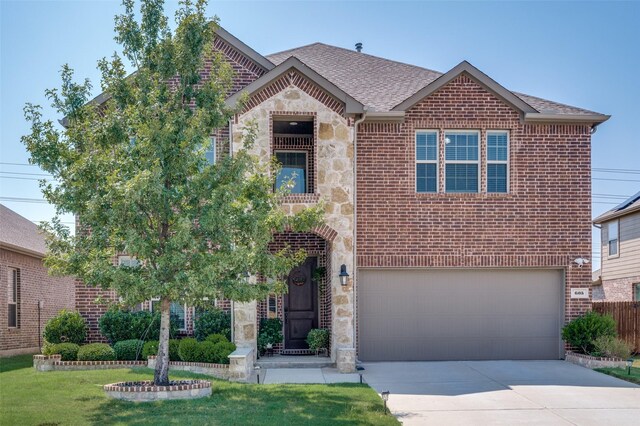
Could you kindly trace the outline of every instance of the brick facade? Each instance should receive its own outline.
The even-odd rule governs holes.
[[[575,286],[588,287],[591,279],[589,268],[570,267],[571,261],[579,256],[588,257],[591,251],[590,190],[590,125],[554,125],[522,123],[519,113],[466,75],[462,74],[408,110],[403,123],[365,123],[360,126],[358,137],[357,203],[358,207],[358,267],[458,267],[552,268],[565,270],[566,295],[566,319],[572,318],[590,308],[590,300],[569,299],[570,288]],[[439,180],[441,192],[444,181],[444,130],[476,130],[480,132],[480,192],[471,194],[433,193],[415,193],[415,130],[439,130]],[[486,130],[509,130],[509,191],[505,194],[486,193]]]
[[[625,301],[634,301],[633,288],[634,284],[640,284],[640,276],[633,276],[631,277],[607,280],[603,280],[601,285],[595,286],[593,288],[593,301],[597,300],[610,302]]]
[[[48,320],[55,316],[62,309],[74,310],[74,279],[69,277],[53,277],[49,275],[40,258],[1,248],[0,256],[0,355],[6,355],[24,352],[33,352],[38,351],[41,344],[40,336]],[[7,290],[9,283],[9,273],[12,268],[19,269],[20,275],[18,295],[18,328],[8,328]],[[39,301],[43,302],[43,307],[39,310]],[[38,323],[38,311],[40,311],[40,320]]]

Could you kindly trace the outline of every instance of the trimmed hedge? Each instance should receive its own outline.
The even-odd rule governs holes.
[[[144,361],[150,356],[156,356],[158,351],[159,341],[150,341],[145,343],[143,349],[142,354]],[[169,357],[170,361],[180,361],[179,350],[180,340],[174,339],[169,339]]]
[[[229,342],[229,341],[224,335],[218,334],[212,334],[208,336],[207,336],[205,340],[206,341],[210,342],[215,344],[221,342]]]
[[[593,311],[589,311],[585,315],[575,318],[562,328],[562,338],[570,345],[585,354],[593,354],[597,352],[594,343],[595,340],[602,336],[617,337],[617,330],[616,323],[611,315],[603,315]]]
[[[80,347],[78,353],[77,357],[78,361],[112,361],[116,360],[116,355],[114,349],[107,344],[103,343],[92,343]]]
[[[53,344],[68,343],[82,344],[86,337],[86,326],[85,321],[78,312],[70,311],[63,309],[58,315],[50,319],[45,326],[43,334],[45,341]]]
[[[180,360],[187,362],[195,362],[197,350],[198,342],[195,338],[185,338],[180,341],[179,348],[179,356]]]
[[[179,351],[181,360],[185,362],[195,362],[208,363],[229,364],[228,356],[236,349],[235,344],[231,343],[223,336],[214,334],[207,337],[205,341],[199,342],[192,338],[181,339]]]
[[[212,334],[221,334],[225,336],[228,341],[231,337],[231,314],[216,308],[206,310],[197,312],[194,321],[194,336],[199,341],[204,341],[206,337]]]
[[[160,313],[152,313],[148,311],[142,311],[132,312],[124,310],[110,309],[99,320],[99,325],[101,333],[106,337],[111,344],[126,340],[142,340],[146,341],[159,340],[160,326]],[[176,336],[178,327],[177,322],[172,318],[170,328],[170,336]]]
[[[143,359],[143,349],[144,343],[142,340],[133,339],[129,340],[125,340],[117,342],[113,347],[117,360],[135,361]]]
[[[43,355],[61,355],[61,361],[76,361],[78,352],[81,346],[73,343],[60,343],[58,344],[45,344],[43,351]]]

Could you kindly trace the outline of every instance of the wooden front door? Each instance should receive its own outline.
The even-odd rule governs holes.
[[[285,296],[284,301],[285,327],[285,349],[307,349],[308,347],[306,340],[309,331],[314,328],[318,328],[318,291],[317,284],[313,279],[313,272],[315,271],[317,263],[317,258],[309,256],[303,264],[293,269],[288,276],[288,292]]]

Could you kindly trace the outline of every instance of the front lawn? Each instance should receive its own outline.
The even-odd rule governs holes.
[[[353,384],[327,385],[263,385],[231,383],[213,379],[213,396],[204,399],[184,401],[168,401],[148,403],[134,403],[108,399],[101,388],[104,384],[121,381],[152,379],[152,370],[144,368],[134,369],[58,372],[36,372],[32,365],[32,355],[0,359],[0,405],[2,424],[43,425],[110,424],[189,424],[232,425],[343,424],[398,425],[394,417],[384,414],[382,402],[374,390],[365,385]],[[171,373],[172,378],[210,378],[206,376],[180,372]]]
[[[640,368],[636,367],[631,367],[631,375],[627,374],[627,368],[598,368],[594,370],[596,371],[616,377],[623,380],[638,384],[640,384]],[[635,361],[633,365],[637,365],[637,361]]]

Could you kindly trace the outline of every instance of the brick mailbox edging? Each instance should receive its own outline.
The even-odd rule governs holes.
[[[211,382],[204,380],[181,380],[179,381],[172,381],[170,386],[155,386],[152,381],[122,382],[104,385],[103,389],[110,397],[122,400],[142,402],[161,400],[184,399],[192,399],[206,397],[210,396],[212,392]]]
[[[565,360],[570,362],[590,369],[597,368],[626,368],[626,360],[617,358],[597,357],[577,353],[568,351],[565,356]]]

